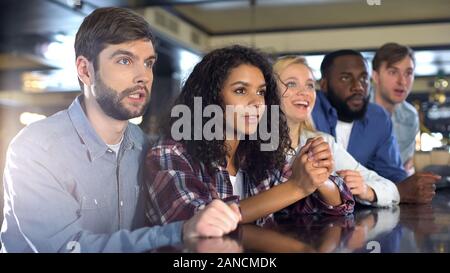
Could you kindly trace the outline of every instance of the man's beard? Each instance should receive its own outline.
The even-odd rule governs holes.
[[[96,73],[95,87],[96,99],[97,102],[105,114],[117,120],[128,120],[132,118],[138,117],[143,115],[148,105],[149,95],[149,91],[145,86],[146,98],[147,100],[144,106],[138,111],[131,111],[121,104],[122,100],[128,96],[142,87],[136,86],[132,88],[128,88],[120,92],[106,85],[102,80],[100,76]]]
[[[344,101],[337,96],[333,88],[329,84],[327,93],[327,97],[331,105],[336,109],[339,120],[346,122],[351,122],[361,119],[365,116],[367,109],[370,97],[366,96],[363,101],[364,103],[361,109],[356,111],[350,109],[347,102],[356,96],[358,96],[361,94],[355,94],[349,97]]]

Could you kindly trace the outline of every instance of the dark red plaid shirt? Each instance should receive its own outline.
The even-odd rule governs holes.
[[[145,181],[149,195],[149,203],[147,207],[147,216],[151,225],[160,225],[180,220],[186,220],[192,217],[197,211],[202,209],[213,200],[218,198],[226,202],[239,202],[239,196],[233,195],[233,190],[228,171],[223,166],[217,166],[218,170],[211,174],[206,170],[205,164],[192,159],[181,143],[166,139],[159,142],[148,151],[145,162],[145,169],[144,173]],[[338,206],[330,206],[322,200],[317,191],[290,206],[290,210],[294,215],[299,214],[321,213],[333,215],[345,215],[353,212],[354,202],[353,196],[341,178],[334,176],[330,176],[331,180],[338,186],[343,204]],[[272,173],[267,171],[267,178],[255,184],[246,173],[242,170],[244,196],[248,197],[256,195],[286,181],[291,174],[290,166],[286,165],[282,175],[277,172]],[[256,222],[260,225],[273,215],[269,215]]]

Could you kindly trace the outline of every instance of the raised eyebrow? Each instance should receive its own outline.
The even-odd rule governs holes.
[[[386,67],[388,68],[386,69],[400,70],[398,67],[391,65]]]
[[[236,85],[240,85],[249,86],[249,83],[242,81],[237,81],[235,82],[229,85],[233,86]]]
[[[298,79],[295,77],[291,76],[292,77],[289,77],[284,81],[293,80],[297,81]]]
[[[120,49],[115,51],[110,55],[110,59],[111,59],[118,55],[125,55],[130,57],[134,59],[137,57],[131,52],[126,50],[120,50]]]
[[[149,61],[152,60],[156,62],[157,58],[157,57],[156,53],[155,55],[152,55],[145,59],[145,61]]]
[[[352,73],[350,72],[344,72],[346,71],[342,72],[339,74],[342,75],[352,76]]]

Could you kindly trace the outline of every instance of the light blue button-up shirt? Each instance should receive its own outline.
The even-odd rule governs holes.
[[[142,131],[135,125],[131,124],[127,126],[118,156],[105,144],[92,127],[81,106],[82,95],[73,102],[69,108],[41,121],[36,122],[23,129],[12,141],[8,149],[4,177],[4,190],[5,196],[4,219],[1,231],[2,252],[139,252],[164,245],[180,243],[182,223],[178,222],[164,226],[145,227],[144,194],[141,170],[147,147],[147,139]]]
[[[416,139],[415,141],[416,136],[419,132],[420,126],[418,113],[414,106],[407,102],[408,101],[404,101],[396,105],[393,114],[391,115],[391,119],[393,126],[393,130],[397,140],[399,147],[401,158],[403,165],[407,161],[414,156],[415,151]],[[375,103],[375,92],[373,89],[370,99],[371,103]]]
[[[391,117],[395,134],[399,145],[402,161],[404,163],[408,160],[414,156],[416,142],[415,138],[419,130],[419,119],[417,110],[412,105],[405,101],[401,102],[403,103],[398,104],[395,108],[394,112]]]

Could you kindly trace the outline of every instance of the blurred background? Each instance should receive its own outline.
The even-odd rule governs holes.
[[[66,108],[79,93],[79,88],[75,68],[73,44],[75,34],[84,17],[98,7],[109,6],[119,6],[131,8],[145,17],[153,28],[157,38],[158,61],[154,70],[155,77],[150,108],[144,116],[133,120],[149,133],[154,132],[158,114],[162,113],[179,91],[183,81],[203,54],[214,48],[236,43],[260,48],[275,57],[284,54],[297,54],[306,55],[309,63],[315,69],[316,78],[320,79],[319,66],[325,53],[338,49],[349,48],[361,51],[370,62],[377,48],[388,41],[408,45],[416,51],[416,78],[413,90],[408,99],[419,111],[421,119],[421,131],[417,138],[416,169],[420,170],[429,165],[449,166],[450,108],[450,17],[450,1],[446,0],[224,0],[160,0],[1,0],[0,8],[0,175],[3,175],[6,149],[10,141],[24,126]],[[3,208],[3,185],[0,194],[0,209]]]

